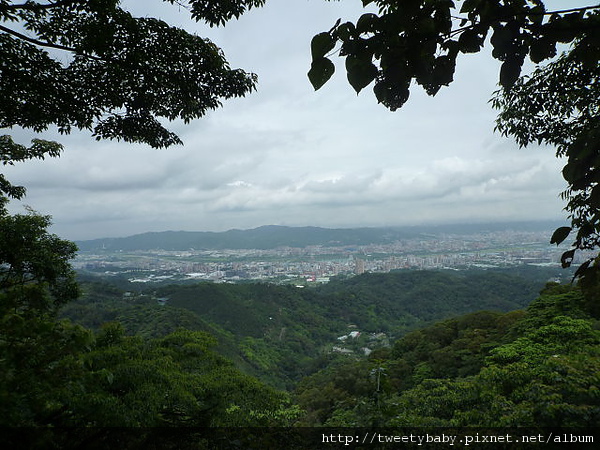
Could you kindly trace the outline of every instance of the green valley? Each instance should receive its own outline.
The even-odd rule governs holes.
[[[224,284],[208,283],[163,285],[135,291],[126,290],[137,286],[134,282],[120,287],[92,278],[84,278],[82,297],[63,307],[61,315],[92,329],[100,329],[104,323],[118,321],[127,334],[150,338],[162,337],[181,328],[210,333],[217,338],[217,349],[236,363],[240,369],[278,388],[291,390],[302,377],[339,359],[363,359],[373,351],[388,345],[408,332],[439,320],[479,310],[504,312],[524,308],[537,294],[547,280],[557,274],[556,269],[532,268],[519,271],[513,269],[489,271],[484,270],[456,271],[399,271],[386,274],[365,274],[349,278],[333,279],[330,283],[311,288],[301,288],[260,283]]]

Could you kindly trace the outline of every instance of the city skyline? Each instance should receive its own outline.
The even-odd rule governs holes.
[[[325,242],[309,245],[281,245],[270,248],[242,248],[168,249],[164,248],[146,249],[135,249],[116,245],[96,247],[79,252],[74,262],[75,268],[108,277],[117,276],[127,278],[130,282],[143,284],[150,283],[198,281],[227,282],[258,281],[298,284],[327,283],[331,277],[342,275],[358,275],[368,272],[374,273],[408,269],[445,269],[460,270],[477,268],[482,269],[521,267],[529,265],[549,267],[556,269],[554,276],[569,281],[573,271],[561,269],[560,256],[564,249],[550,244],[547,239],[548,231],[518,231],[505,229],[497,230],[457,233],[426,234],[397,239],[390,242],[358,245],[339,242],[334,245]],[[581,253],[577,255],[575,264],[583,262],[589,255]]]

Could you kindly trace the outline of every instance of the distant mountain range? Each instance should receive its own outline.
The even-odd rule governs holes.
[[[346,246],[390,243],[402,239],[426,238],[447,234],[465,235],[488,232],[509,231],[551,231],[560,224],[552,222],[521,222],[515,223],[472,224],[454,225],[372,228],[348,228],[294,227],[269,225],[247,230],[234,229],[223,232],[200,232],[178,231],[151,232],[120,238],[108,238],[80,241],[76,242],[81,251],[95,251],[99,250],[116,251],[148,250],[157,249],[167,250],[258,249],[271,249],[279,247],[295,247],[299,248],[315,245],[332,246]]]

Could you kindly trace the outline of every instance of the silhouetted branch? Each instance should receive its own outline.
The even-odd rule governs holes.
[[[0,31],[3,31],[13,36],[35,45],[45,47],[57,49],[66,51],[85,56],[94,59],[98,60],[102,60],[102,58],[88,54],[82,53],[74,48],[36,39],[30,37],[6,27],[0,25]]]

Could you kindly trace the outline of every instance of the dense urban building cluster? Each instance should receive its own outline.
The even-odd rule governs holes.
[[[417,239],[400,240],[389,244],[377,244],[354,246],[336,246],[314,245],[301,248],[289,247],[280,247],[272,249],[242,249],[173,251],[157,249],[153,250],[80,252],[75,262],[76,268],[108,274],[126,274],[131,282],[144,282],[189,279],[221,281],[261,280],[279,282],[287,281],[300,284],[326,282],[333,276],[408,269],[438,269],[442,268],[461,269],[476,267],[503,267],[527,264],[560,266],[560,256],[564,250],[548,243],[549,232],[518,232],[498,231],[468,235],[455,235],[423,236]],[[587,255],[579,254],[576,263],[585,259]]]

